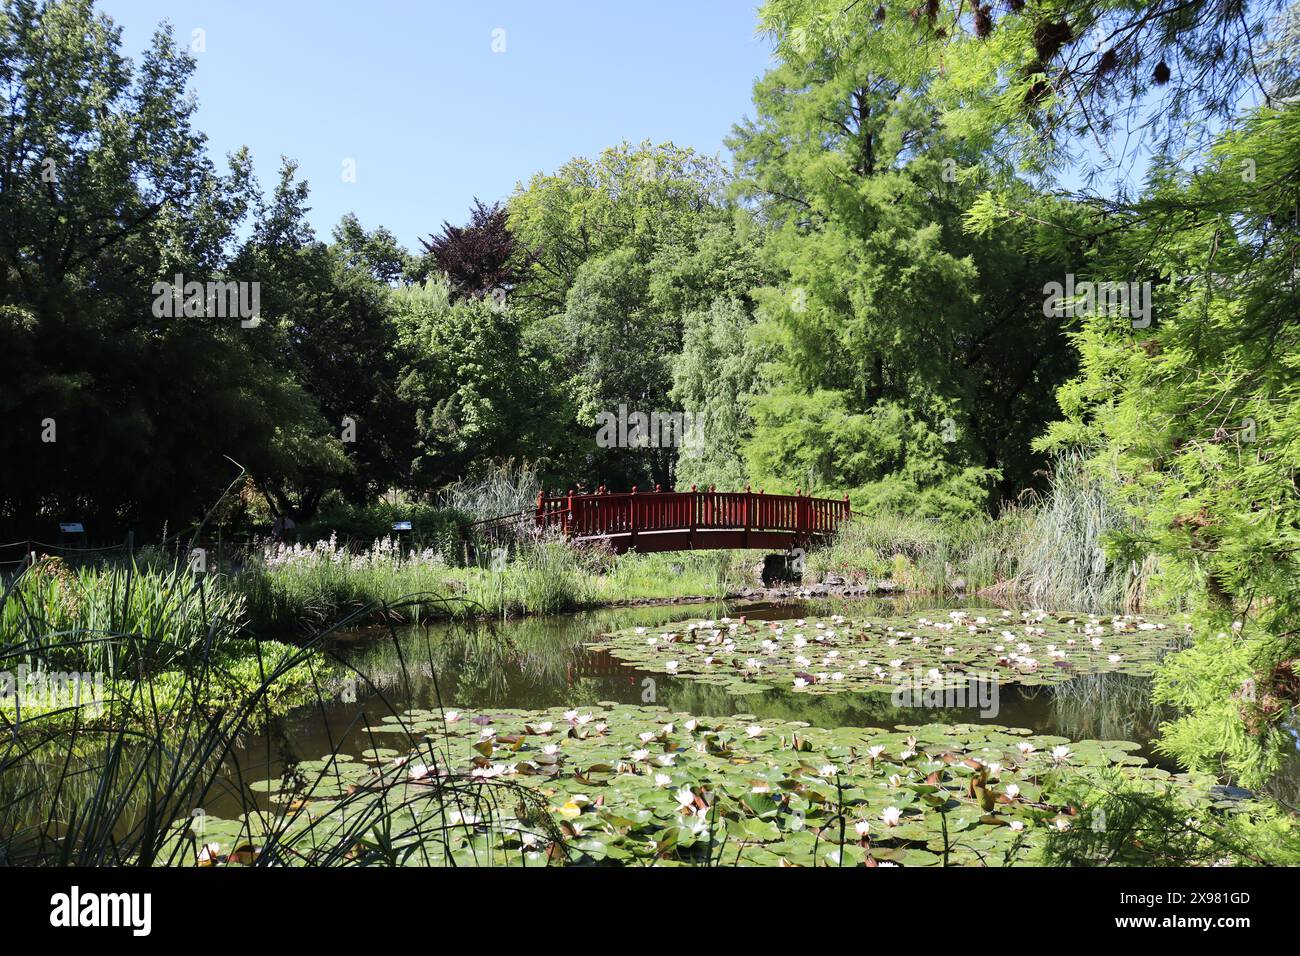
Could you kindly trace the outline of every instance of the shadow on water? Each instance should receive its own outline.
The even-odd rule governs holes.
[[[438,625],[405,630],[397,641],[373,641],[362,631],[346,637],[346,657],[374,683],[375,690],[345,683],[327,703],[290,714],[271,731],[248,738],[239,755],[245,773],[279,774],[288,763],[313,759],[340,746],[354,755],[376,745],[368,727],[377,726],[393,709],[434,708],[440,702],[463,709],[580,707],[602,701],[663,706],[672,711],[714,716],[752,714],[758,719],[794,719],[825,727],[890,727],[901,724],[990,723],[1073,739],[1124,739],[1141,744],[1140,756],[1173,771],[1178,767],[1150,748],[1162,715],[1148,702],[1149,679],[1120,674],[1086,675],[1065,683],[1043,686],[1001,685],[991,707],[898,706],[888,693],[845,693],[814,696],[775,689],[737,696],[722,687],[635,669],[590,646],[604,633],[635,625],[653,627],[684,619],[745,615],[752,620],[788,619],[840,613],[872,616],[958,606],[954,601],[878,599],[771,604],[729,603],[645,607],[503,621],[454,628]]]

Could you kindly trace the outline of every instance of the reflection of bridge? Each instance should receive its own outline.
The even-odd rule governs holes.
[[[692,490],[688,492],[662,491],[657,486],[654,492],[613,494],[599,488],[596,493],[549,496],[539,492],[535,520],[538,527],[560,530],[565,537],[578,541],[608,541],[615,551],[653,552],[704,549],[755,549],[784,550],[832,535],[850,515],[849,498],[831,499],[794,495],[767,495],[763,491],[725,492]]]

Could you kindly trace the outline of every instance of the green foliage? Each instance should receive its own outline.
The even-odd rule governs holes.
[[[201,580],[180,566],[157,570],[133,565],[71,568],[56,558],[45,558],[24,571],[0,596],[0,646],[11,653],[18,652],[48,667],[98,671],[107,676],[136,676],[176,667],[178,662],[209,655],[220,659],[236,644],[245,613],[244,601],[218,580]],[[100,639],[107,635],[118,635],[113,643]]]
[[[397,521],[411,521],[411,532],[400,535],[403,540],[418,549],[432,548],[450,563],[459,560],[459,528],[470,518],[462,512],[418,501],[392,500],[386,498],[372,504],[356,506],[340,501],[324,506],[315,519],[297,527],[297,539],[308,543],[335,536],[340,540],[364,547],[381,538],[396,536],[393,526]]]
[[[1052,414],[1052,389],[1074,366],[1060,320],[1044,316],[1038,291],[1059,260],[1029,247],[1029,228],[1008,222],[991,231],[966,230],[962,219],[992,175],[979,152],[945,132],[939,103],[927,96],[941,53],[916,41],[910,30],[835,28],[825,47],[812,35],[832,13],[829,5],[812,1],[766,4],[760,17],[774,35],[782,61],[755,86],[756,119],[739,127],[732,141],[743,174],[737,188],[757,201],[773,225],[768,254],[784,274],[781,283],[759,290],[759,337],[777,356],[765,371],[769,387],[754,403],[755,436],[746,452],[753,479],[763,484],[850,489],[870,507],[890,507],[934,514],[969,514],[1028,485],[1040,462],[1028,442]]]
[[[523,341],[518,314],[511,307],[501,307],[492,298],[468,298],[452,303],[448,284],[441,279],[391,290],[392,321],[404,359],[396,395],[414,410],[416,435],[411,473],[416,487],[436,489],[456,479],[468,476],[478,463],[518,453],[534,459],[541,457],[554,419],[536,352]]]
[[[1059,394],[1065,419],[1048,431],[1043,447],[1080,445],[1090,450],[1093,469],[1118,475],[1117,493],[1136,519],[1136,528],[1112,536],[1116,552],[1125,559],[1158,558],[1160,587],[1191,602],[1211,631],[1230,635],[1217,654],[1199,653],[1169,662],[1177,677],[1162,685],[1164,698],[1186,712],[1170,726],[1166,744],[1181,760],[1198,765],[1221,760],[1244,779],[1259,781],[1276,765],[1278,746],[1286,739],[1278,727],[1300,700],[1293,664],[1300,650],[1300,493],[1294,480],[1300,463],[1300,339],[1294,319],[1298,303],[1293,262],[1300,243],[1296,222],[1300,113],[1294,106],[1282,111],[1260,110],[1221,140],[1196,172],[1160,165],[1146,192],[1108,242],[1091,276],[1129,280],[1155,276],[1152,328],[1136,331],[1125,317],[1110,314],[1089,316],[1076,336],[1083,372]],[[1253,706],[1235,706],[1230,698],[1249,677],[1258,694]],[[1099,220],[1096,229],[1114,233],[1114,223]]]

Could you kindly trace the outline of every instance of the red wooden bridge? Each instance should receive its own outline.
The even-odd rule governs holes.
[[[850,499],[815,498],[801,495],[771,495],[747,489],[743,492],[700,491],[693,486],[689,492],[667,491],[611,493],[602,488],[595,493],[549,496],[539,491],[535,520],[538,527],[559,529],[566,537],[580,541],[606,540],[618,554],[627,551],[652,552],[707,549],[752,549],[787,550],[832,535],[850,515]]]

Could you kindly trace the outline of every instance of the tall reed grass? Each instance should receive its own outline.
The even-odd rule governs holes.
[[[818,575],[833,573],[858,582],[888,581],[898,588],[940,594],[959,590],[1032,606],[1100,613],[1138,610],[1147,598],[1147,585],[1156,570],[1151,562],[1136,568],[1107,555],[1108,538],[1131,527],[1131,521],[1110,498],[1106,481],[1088,473],[1079,457],[1066,454],[1055,461],[1049,490],[1006,506],[997,517],[985,516],[947,522],[886,513],[858,517],[842,528],[830,545],[809,555],[808,568]]]
[[[205,579],[176,564],[167,568],[141,567],[132,562],[73,568],[57,558],[42,558],[9,583],[0,600],[0,647],[12,648],[20,646],[54,666],[115,674],[115,668],[128,667],[128,673],[156,672],[173,667],[176,661],[202,648],[219,657],[234,644],[245,613],[244,598],[230,591],[219,579]]]

